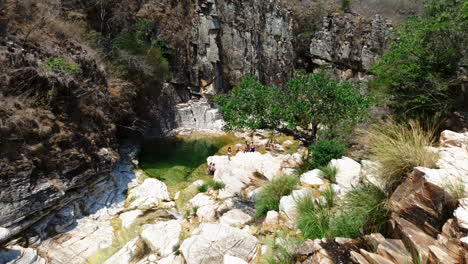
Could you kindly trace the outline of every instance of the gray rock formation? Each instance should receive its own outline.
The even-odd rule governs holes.
[[[365,73],[371,68],[373,64],[379,60],[384,53],[390,42],[388,34],[392,28],[391,23],[381,16],[375,15],[371,21],[357,15],[351,14],[330,14],[324,18],[323,26],[321,30],[314,35],[310,45],[310,54],[315,65],[323,67],[323,66],[330,67],[346,78],[352,77],[360,73]]]

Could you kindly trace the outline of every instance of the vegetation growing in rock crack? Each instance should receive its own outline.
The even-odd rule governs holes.
[[[336,176],[338,172],[338,168],[330,164],[327,164],[327,165],[319,167],[321,176],[330,181],[330,183],[336,183]]]
[[[83,70],[79,67],[71,64],[61,57],[50,57],[45,60],[44,64],[44,68],[49,71],[52,71],[60,73],[72,73],[74,74],[83,72],[81,71]]]
[[[372,159],[379,163],[379,171],[378,176],[390,191],[395,189],[397,185],[403,181],[414,168],[419,166],[424,167],[433,168],[437,167],[436,163],[438,159],[439,155],[428,147],[433,145],[435,140],[435,128],[425,130],[419,122],[415,121],[411,121],[407,124],[399,124],[392,120],[388,120],[373,128],[369,141],[369,145]]]
[[[279,203],[282,196],[289,195],[296,187],[299,183],[298,177],[294,175],[284,175],[275,178],[264,185],[261,190],[255,203],[255,215],[257,218],[262,217],[266,215],[269,210],[279,211]]]
[[[325,201],[308,196],[304,196],[297,200],[297,209],[299,214],[298,227],[306,239],[343,237],[355,238],[365,234],[383,231],[386,224],[387,216],[385,205],[386,196],[382,191],[372,184],[363,183],[350,191],[337,206],[334,201],[334,193],[327,193]]]
[[[346,81],[339,82],[333,79],[326,73],[313,74],[301,72],[297,72],[289,82],[284,90],[280,90],[273,86],[264,85],[253,77],[248,76],[243,79],[238,87],[233,89],[231,94],[223,94],[216,96],[214,101],[220,106],[219,110],[226,122],[225,129],[230,130],[250,128],[251,129],[272,128],[291,134],[299,135],[312,141],[316,139],[317,134],[320,124],[331,131],[348,131],[355,125],[365,119],[370,109],[371,101],[369,97],[362,94],[358,87]]]
[[[287,235],[284,231],[280,231],[273,235],[275,236],[264,243],[269,247],[267,253],[262,257],[263,263],[268,264],[285,264],[294,263],[295,257],[295,252],[300,245],[302,241],[295,237]]]

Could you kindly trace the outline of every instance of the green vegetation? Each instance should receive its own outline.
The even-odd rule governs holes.
[[[318,168],[321,170],[321,176],[328,180],[332,183],[336,183],[336,175],[338,171],[337,167],[334,166],[330,164],[325,165],[327,166],[322,166]]]
[[[186,187],[196,180],[201,179],[210,184],[212,176],[208,175],[206,161],[207,157],[217,154],[224,154],[228,146],[240,142],[240,139],[230,135],[216,137],[211,135],[201,134],[193,134],[191,135],[152,141],[144,144],[139,155],[140,166],[148,176],[164,181],[168,186],[170,192],[174,193]],[[220,187],[220,183],[212,183],[211,184],[213,189]],[[181,198],[186,196],[181,194]],[[192,191],[197,192],[196,188]]]
[[[203,184],[198,187],[198,192],[201,193],[207,192],[209,187],[208,184]]]
[[[465,197],[466,197],[466,190],[464,181],[462,177],[458,177],[456,181],[445,185],[445,189],[451,197],[452,199],[456,201]]]
[[[127,78],[142,86],[147,95],[155,95],[159,94],[162,83],[168,76],[169,72],[169,67],[168,58],[170,54],[166,42],[162,40],[151,40],[151,28],[154,23],[150,20],[145,19],[139,21],[129,29],[124,31],[112,41],[113,52],[115,56],[116,61],[123,66],[124,74]]]
[[[306,239],[344,237],[355,238],[365,233],[380,232],[385,227],[387,216],[384,205],[386,197],[384,193],[375,186],[371,184],[361,184],[347,194],[342,204],[335,206],[334,201],[334,195],[332,189],[326,196],[326,201],[315,200],[311,195],[303,197],[297,201],[297,207],[299,215],[298,227]]]
[[[283,264],[294,263],[295,257],[294,255],[296,250],[301,244],[302,241],[295,237],[287,235],[284,231],[280,231],[274,235],[276,237],[269,241],[264,241],[268,246],[268,250],[266,255],[262,257],[262,263],[269,264]]]
[[[351,11],[351,0],[341,0],[341,10],[346,13],[352,12]]]
[[[221,182],[213,180],[209,180],[206,184],[214,190],[219,190],[224,188],[225,186],[225,184]]]
[[[371,86],[379,90],[384,89],[390,102],[390,106],[396,110],[397,117],[402,120],[412,119],[423,119],[440,114],[444,115],[461,105],[462,101],[458,101],[462,92],[462,75],[457,73],[467,50],[468,36],[468,0],[432,0],[426,2],[425,11],[423,15],[411,18],[404,24],[396,29],[395,36],[396,41],[391,45],[390,52],[384,56],[380,62],[371,69],[377,75]]]
[[[258,218],[266,215],[268,211],[272,210],[279,211],[279,203],[282,196],[289,195],[295,188],[299,184],[299,180],[297,176],[293,175],[283,175],[276,178],[266,183],[263,187],[259,194],[255,204],[256,214],[255,216]]]
[[[49,57],[51,58],[46,58],[44,66],[43,66],[46,70],[55,72],[60,73],[66,73],[75,74],[82,73],[82,69],[80,67],[71,64],[61,57]]]
[[[214,190],[219,190],[224,188],[225,186],[225,184],[224,183],[220,182],[210,179],[207,183],[203,184],[197,188],[199,193],[207,192],[209,188],[212,188]]]
[[[311,168],[317,168],[325,166],[333,159],[341,158],[346,152],[346,147],[340,142],[336,140],[320,140],[308,147],[311,154],[311,159],[310,157],[309,163]]]
[[[412,172],[413,168],[419,166],[431,168],[436,168],[436,162],[438,159],[438,154],[426,147],[433,145],[435,129],[434,128],[426,130],[421,126],[419,122],[411,121],[407,124],[399,124],[394,121],[387,121],[374,127],[371,133],[369,144],[372,160],[379,162],[380,166],[378,175],[382,180],[388,190],[393,190]]]
[[[326,73],[308,74],[299,71],[288,83],[285,90],[280,90],[273,86],[265,86],[252,76],[245,77],[237,88],[229,95],[223,94],[215,97],[215,101],[220,107],[220,111],[228,125],[224,127],[228,130],[251,128],[249,129],[274,128],[290,134],[296,134],[313,141],[317,135],[319,124],[324,126],[331,131],[351,129],[355,124],[364,120],[370,110],[370,99],[362,94],[357,87],[346,81],[340,83],[334,80]]]

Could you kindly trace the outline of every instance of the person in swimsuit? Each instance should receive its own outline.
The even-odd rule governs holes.
[[[230,147],[228,147],[227,154],[229,162],[231,159],[232,152],[232,148]]]

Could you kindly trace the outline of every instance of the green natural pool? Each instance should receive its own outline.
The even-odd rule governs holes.
[[[229,134],[222,135],[204,134],[191,134],[191,135],[152,140],[143,144],[139,158],[140,166],[149,177],[153,177],[165,182],[168,187],[170,192],[173,193],[182,189],[189,185],[194,181],[199,179],[208,180],[206,160],[208,156],[225,154],[229,145],[235,150],[235,144],[243,141],[241,139]]]

